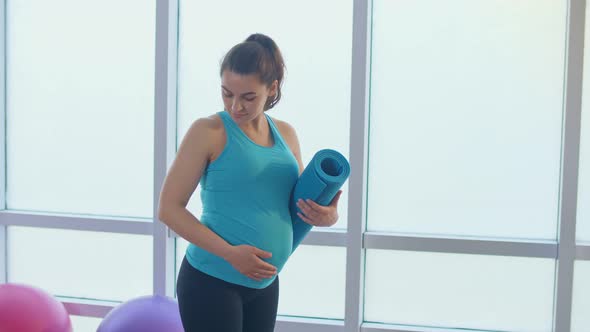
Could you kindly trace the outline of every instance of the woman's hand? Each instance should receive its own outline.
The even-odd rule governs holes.
[[[263,279],[273,277],[277,272],[276,267],[264,261],[263,258],[268,258],[272,257],[272,253],[264,251],[255,247],[248,245],[238,245],[232,247],[230,252],[226,259],[236,270],[248,277],[257,281],[261,281]]]
[[[314,226],[323,227],[328,227],[333,225],[337,222],[338,218],[337,204],[343,190],[339,190],[331,202],[328,206],[322,206],[309,199],[305,200],[299,199],[296,206],[303,212],[298,212],[297,215],[305,222]]]

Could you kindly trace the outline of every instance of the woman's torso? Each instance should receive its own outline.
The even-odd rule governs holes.
[[[213,161],[209,163],[200,180],[203,211],[200,221],[232,245],[247,244],[272,253],[272,258],[266,260],[280,271],[291,253],[292,245],[292,227],[289,209],[289,199],[299,173],[297,161],[272,119],[265,114],[274,142],[273,146],[263,146],[256,143],[245,134],[226,112],[219,112],[225,131],[225,144],[223,149]],[[228,262],[190,243],[186,253],[187,259],[195,268],[220,279],[252,288],[263,288],[273,282],[274,278],[258,282],[243,275],[233,268]]]

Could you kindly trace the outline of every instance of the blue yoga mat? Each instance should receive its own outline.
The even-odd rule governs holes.
[[[329,149],[325,149],[317,152],[302,173],[294,187],[291,197],[290,208],[293,230],[293,243],[292,252],[296,249],[303,239],[309,232],[313,226],[300,219],[296,212],[301,212],[296,205],[297,199],[310,199],[319,204],[325,206],[330,204],[332,200],[349,176],[350,172],[350,167],[349,163],[345,157],[337,151]]]

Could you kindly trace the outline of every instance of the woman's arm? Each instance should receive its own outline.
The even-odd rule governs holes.
[[[188,130],[182,141],[175,158],[168,172],[163,184],[159,199],[158,218],[181,237],[211,253],[226,259],[231,251],[231,245],[200,222],[186,207],[191,196],[196,188],[210,157],[209,144],[213,134],[212,119],[203,118],[195,121]]]

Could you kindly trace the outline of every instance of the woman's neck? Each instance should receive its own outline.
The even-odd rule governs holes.
[[[261,113],[260,115],[250,121],[247,122],[240,125],[241,129],[248,132],[253,133],[261,133],[267,130],[268,128],[268,124],[264,113]]]

